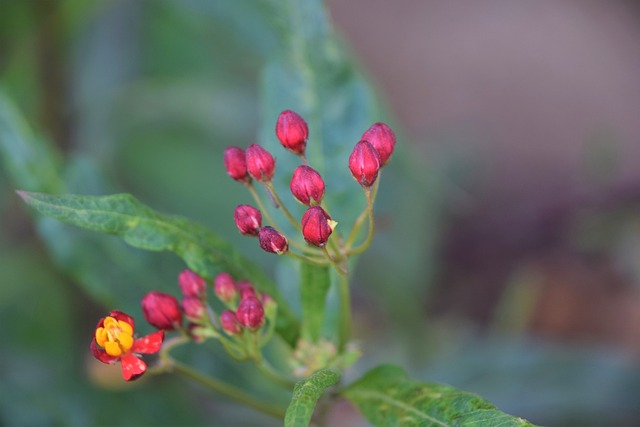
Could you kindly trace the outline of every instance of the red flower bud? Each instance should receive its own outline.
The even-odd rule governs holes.
[[[307,124],[303,118],[295,112],[290,110],[286,110],[281,112],[277,120],[276,127],[276,136],[284,147],[295,154],[300,154],[304,152],[306,145],[309,133]]]
[[[178,282],[184,296],[191,296],[200,298],[204,297],[206,289],[206,280],[196,273],[188,269],[184,269],[179,275]]]
[[[264,309],[262,304],[258,298],[250,296],[241,300],[236,311],[236,318],[242,326],[252,329],[257,329],[263,323],[264,317]]]
[[[231,335],[239,334],[242,330],[242,326],[236,317],[236,313],[230,310],[224,310],[220,315],[220,323],[222,327],[225,331]]]
[[[261,228],[258,235],[259,239],[260,247],[267,252],[275,253],[279,255],[286,253],[288,250],[288,242],[285,236],[281,234],[273,228],[269,226],[264,226],[266,227]]]
[[[392,129],[384,123],[379,122],[372,125],[368,130],[364,132],[361,139],[366,140],[373,146],[380,155],[381,163],[381,167],[387,163],[393,153],[396,141],[396,137]]]
[[[333,230],[335,223],[326,212],[320,206],[313,206],[306,211],[303,216],[301,222],[304,239],[309,243],[319,247],[326,245],[327,241]]]
[[[254,286],[247,280],[242,280],[237,283],[237,285],[238,291],[240,295],[241,300],[250,296],[257,297],[257,295]]]
[[[267,182],[271,180],[273,176],[275,168],[275,161],[272,155],[266,150],[258,144],[251,144],[246,151],[246,164],[249,174],[255,179],[261,182]]]
[[[380,156],[372,144],[365,140],[360,140],[355,146],[349,158],[349,167],[354,178],[364,187],[370,187],[375,182],[381,165]]]
[[[157,291],[153,291],[146,294],[143,298],[141,304],[144,316],[147,322],[158,329],[167,330],[173,330],[182,323],[182,313],[177,299],[171,295]]]
[[[291,191],[295,198],[303,204],[309,206],[312,204],[319,204],[324,196],[325,184],[319,173],[309,166],[301,165],[295,169],[291,179],[290,186]]]
[[[258,235],[259,229],[262,224],[262,216],[259,210],[249,205],[239,205],[235,208],[234,215],[234,219],[237,227],[241,234],[245,235],[254,236]]]
[[[205,315],[206,311],[206,306],[200,298],[193,296],[187,296],[182,299],[181,303],[184,313],[188,319],[196,321],[200,319]]]
[[[246,158],[245,151],[240,148],[233,146],[229,146],[224,152],[224,162],[228,175],[235,180],[241,182],[249,182],[251,179],[247,172]]]
[[[220,273],[215,277],[214,282],[214,291],[217,297],[222,301],[227,303],[233,301],[237,295],[237,291],[235,283],[232,277],[227,273]]]

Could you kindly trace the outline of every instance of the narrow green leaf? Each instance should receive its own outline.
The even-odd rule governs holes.
[[[329,369],[325,369],[316,372],[309,377],[296,383],[293,392],[292,399],[287,409],[285,417],[285,427],[307,427],[313,414],[317,401],[327,389],[337,383],[341,376],[339,372]]]
[[[306,263],[302,263],[300,276],[301,280],[300,284],[300,288],[303,319],[301,334],[303,339],[315,342],[320,338],[324,322],[325,306],[327,293],[330,287],[330,279],[329,268],[325,266],[316,266]]]
[[[370,422],[377,426],[396,426],[401,425],[407,427],[418,426],[422,427],[469,426],[494,426],[505,427],[534,426],[525,420],[505,414],[497,409],[491,403],[472,393],[461,391],[449,386],[410,380],[402,369],[393,365],[382,365],[370,371],[343,391],[342,395],[355,404]]]
[[[279,308],[277,330],[287,342],[294,344],[297,334],[297,321],[280,295],[274,283],[269,280],[255,264],[240,255],[235,248],[206,228],[181,217],[164,215],[156,212],[141,203],[132,196],[127,194],[104,196],[52,195],[41,193],[18,192],[24,201],[41,213],[67,223],[105,233],[119,236],[132,246],[153,251],[170,251],[175,253],[185,261],[189,268],[210,279],[220,272],[225,271],[236,277],[250,279],[259,289],[268,293],[278,302]]]

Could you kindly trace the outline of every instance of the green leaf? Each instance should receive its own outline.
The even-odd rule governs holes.
[[[302,263],[300,276],[301,280],[300,287],[303,320],[301,334],[303,339],[315,342],[320,338],[324,322],[325,306],[327,293],[330,287],[330,279],[329,268],[325,266],[316,266],[306,263]]]
[[[296,383],[293,392],[292,399],[287,409],[285,417],[285,427],[304,427],[308,426],[314,411],[317,401],[326,390],[338,382],[341,376],[337,371],[329,369],[325,369],[316,372],[309,377]]]
[[[189,268],[210,279],[220,272],[225,271],[236,277],[249,279],[261,290],[267,292],[279,303],[277,330],[288,343],[293,344],[297,336],[297,321],[281,297],[274,283],[267,279],[257,266],[240,255],[235,248],[204,227],[181,217],[164,215],[156,212],[141,203],[132,196],[127,194],[104,196],[52,195],[40,193],[18,192],[24,201],[41,213],[67,223],[105,233],[119,236],[132,246],[153,251],[170,251],[175,253],[185,261]]]
[[[377,426],[396,426],[401,425],[407,427],[418,426],[422,427],[469,426],[496,426],[503,427],[534,426],[525,420],[505,414],[497,409],[491,403],[472,393],[461,391],[449,386],[411,380],[401,368],[393,365],[382,365],[370,371],[343,391],[342,395],[355,404],[370,422]]]

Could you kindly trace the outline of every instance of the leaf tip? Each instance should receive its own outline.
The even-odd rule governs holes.
[[[28,199],[29,193],[25,191],[21,190],[15,190],[16,193],[23,201],[28,202]]]

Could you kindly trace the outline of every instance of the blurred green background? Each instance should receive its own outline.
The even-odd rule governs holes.
[[[227,145],[273,144],[274,112],[296,107],[307,91],[318,92],[319,105],[299,104],[311,124],[325,125],[326,142],[348,151],[368,124],[381,119],[392,124],[399,137],[398,150],[383,177],[378,204],[379,231],[372,249],[361,258],[354,275],[355,335],[366,355],[348,376],[353,378],[379,362],[392,362],[405,366],[416,379],[441,382],[481,394],[504,411],[544,425],[640,425],[640,334],[638,185],[634,174],[625,173],[639,154],[629,144],[638,130],[615,115],[593,113],[577,147],[567,147],[564,131],[575,121],[570,115],[554,124],[560,131],[538,136],[552,140],[539,153],[526,144],[499,142],[521,132],[525,141],[530,129],[517,123],[542,120],[531,106],[542,100],[515,96],[505,107],[497,93],[513,93],[485,76],[475,81],[484,91],[463,87],[462,110],[437,98],[458,99],[461,92],[438,93],[438,87],[454,87],[466,63],[440,60],[460,56],[443,54],[429,37],[441,34],[434,16],[455,17],[467,26],[469,40],[484,39],[461,10],[444,10],[433,1],[412,14],[409,0],[405,12],[387,10],[381,2],[330,3],[327,10],[318,2],[175,0],[88,1],[84,0],[0,0],[0,325],[0,423],[4,425],[181,425],[258,426],[279,424],[178,378],[160,377],[125,385],[117,372],[91,359],[87,349],[96,320],[115,307],[140,318],[139,299],[154,288],[176,294],[176,275],[184,266],[174,255],[133,250],[119,240],[32,216],[13,190],[107,194],[128,191],[158,211],[186,216],[210,227],[274,274],[273,259],[236,232],[231,219],[234,205],[251,201],[225,174],[221,153]],[[214,345],[183,355],[198,366],[240,384],[253,374],[245,365],[233,365]],[[309,89],[304,78],[274,80],[284,63],[305,75],[304,67],[318,65],[317,85]],[[311,60],[290,63],[289,53],[306,33],[323,42],[311,53],[308,36],[301,49]],[[341,405],[333,415],[340,425],[366,425],[351,409]],[[508,7],[483,13],[516,25],[520,16]],[[479,56],[508,75],[515,70],[499,58]],[[411,98],[421,81],[431,98]],[[473,52],[496,52],[492,45],[478,44]],[[325,171],[349,178],[345,168]],[[557,181],[580,181],[578,190]],[[637,31],[638,13],[627,25]],[[340,33],[334,33],[329,17],[334,17]],[[535,53],[538,46],[523,45],[522,50]],[[417,33],[423,22],[435,25]],[[255,393],[270,393],[257,384]],[[277,164],[287,165],[284,153]]]

